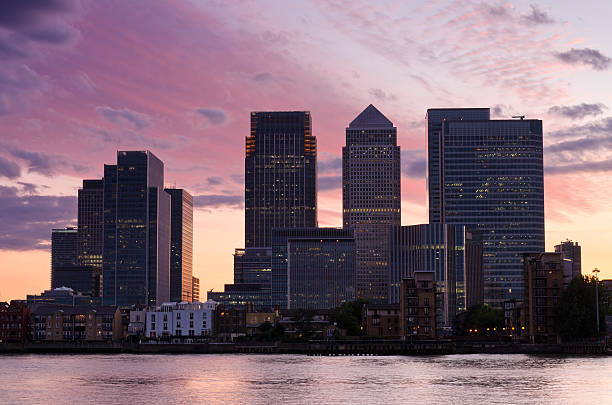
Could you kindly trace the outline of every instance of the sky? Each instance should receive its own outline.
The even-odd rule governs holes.
[[[395,124],[402,153],[402,224],[427,223],[425,168],[425,113],[428,108],[457,107],[490,107],[494,119],[521,115],[544,120],[546,250],[567,238],[582,244],[583,274],[598,266],[601,278],[612,278],[612,260],[609,249],[612,203],[608,193],[612,186],[612,29],[599,1],[585,0],[577,7],[574,1],[378,1],[348,0],[276,1],[48,0],[0,1],[0,300],[18,299],[50,288],[50,229],[76,225],[76,195],[83,178],[102,178],[104,164],[115,163],[117,150],[150,150],[165,162],[165,185],[187,189],[194,197],[194,275],[200,278],[201,294],[232,282],[233,249],[244,246],[244,142],[249,132],[250,110],[310,110],[318,146],[318,214],[320,226],[341,226],[341,153],[347,125],[371,102]]]

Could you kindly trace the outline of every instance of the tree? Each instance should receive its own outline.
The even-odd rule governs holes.
[[[555,308],[555,330],[563,339],[569,341],[593,338],[597,337],[596,308],[595,277],[585,276],[577,276],[572,280],[568,286],[562,293],[558,304]],[[611,306],[610,298],[602,283],[598,282],[599,313],[600,331],[605,333],[605,315],[611,311]]]
[[[332,310],[331,321],[336,323],[339,328],[347,330],[347,336],[359,336],[365,334],[361,328],[362,316],[362,310],[367,301],[362,299],[358,299],[355,301],[347,302]]]
[[[486,304],[476,305],[470,308],[465,315],[464,332],[473,331],[470,333],[475,333],[479,335],[492,335],[500,333],[504,326],[504,316],[503,311],[494,308]]]

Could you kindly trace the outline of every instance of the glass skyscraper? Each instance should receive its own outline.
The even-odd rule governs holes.
[[[104,242],[103,265],[103,301],[105,305],[131,306],[135,304],[158,305],[169,300],[170,233],[170,195],[163,190],[164,172],[164,163],[149,151],[117,151],[117,165],[104,165]]]
[[[104,183],[103,179],[96,179],[92,180],[83,180],[83,186],[78,191],[78,251],[79,265],[91,267],[94,272],[101,273],[102,269],[103,239],[103,199]]]
[[[355,241],[353,231],[349,229],[325,228],[293,228],[291,229],[273,229],[272,234],[272,304],[282,309],[330,309],[355,299]]]
[[[544,252],[544,201],[542,120],[489,120],[489,109],[431,109],[427,111],[428,127],[428,177],[429,194],[428,203],[431,222],[463,225],[481,231],[483,241],[484,291],[486,303],[500,307],[505,300],[523,298],[523,253]]]
[[[378,303],[386,303],[388,299],[388,273],[389,227],[401,225],[400,149],[397,145],[397,130],[389,120],[372,105],[370,105],[351,122],[346,130],[346,146],[342,148],[343,158],[343,226],[354,230],[356,250],[357,296]]]
[[[305,110],[291,112],[251,112],[251,133],[246,138],[245,177],[245,247],[271,247],[271,229],[276,228],[299,227],[317,227],[316,152],[316,138],[312,135],[311,114]]]
[[[77,228],[71,227],[65,227],[67,228],[52,229],[51,236],[51,281],[52,289],[55,284],[55,269],[60,268],[74,267],[78,265],[78,233]]]
[[[193,250],[193,198],[186,190],[180,189],[167,189],[165,190],[171,197],[171,224],[170,247],[170,301],[175,302],[189,302],[193,301],[192,290]]]

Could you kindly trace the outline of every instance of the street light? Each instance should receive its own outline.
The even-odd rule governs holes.
[[[597,333],[597,338],[599,341],[600,333],[599,316],[598,295],[598,283],[597,285],[598,279],[598,274],[600,270],[596,268],[592,271],[594,274],[595,283],[596,297],[596,313]]]

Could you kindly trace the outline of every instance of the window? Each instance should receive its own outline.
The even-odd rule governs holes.
[[[179,312],[177,312],[176,317],[176,319],[180,320],[181,318],[181,313]]]
[[[188,327],[193,328],[194,326],[194,322],[192,321],[190,321],[190,326]]]

